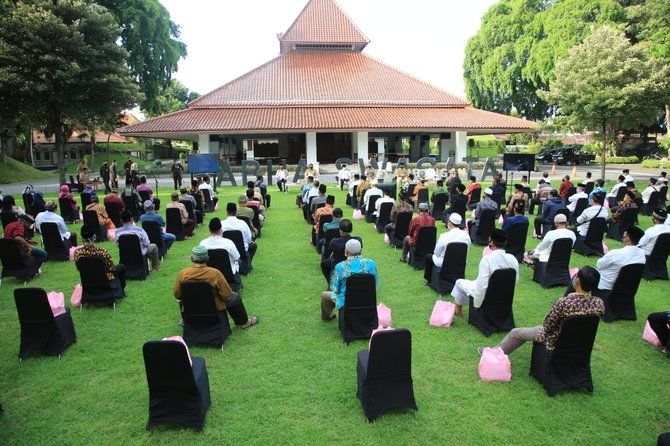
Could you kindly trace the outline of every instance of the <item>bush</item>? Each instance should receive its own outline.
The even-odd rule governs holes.
[[[645,160],[641,162],[642,167],[649,168],[669,168],[670,166],[670,160],[662,161],[664,160],[648,159],[650,160]]]
[[[619,156],[615,156],[613,157],[609,156],[605,159],[607,164],[635,164],[641,162],[637,156],[629,156],[625,157]],[[594,162],[597,164],[600,163],[600,156],[597,154]]]
[[[548,138],[548,139],[544,147],[547,150],[551,150],[560,148],[564,146],[564,144],[562,140],[553,138]]]
[[[535,141],[530,143],[524,148],[519,149],[519,153],[526,154],[539,154],[542,149],[542,147],[539,141]]]

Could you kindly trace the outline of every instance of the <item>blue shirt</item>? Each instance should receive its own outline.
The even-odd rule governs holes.
[[[330,288],[332,292],[331,297],[337,299],[336,304],[338,308],[342,308],[344,304],[346,289],[346,280],[350,275],[358,273],[365,274],[370,274],[374,276],[376,286],[378,283],[378,278],[376,266],[373,260],[364,258],[359,255],[350,257],[336,265],[331,276]]]
[[[154,212],[147,212],[140,216],[140,220],[142,223],[146,221],[152,221],[160,224],[161,228],[166,226],[166,222],[164,220],[162,216]]]
[[[589,203],[594,195],[597,193],[602,193],[603,196],[606,196],[607,192],[605,188],[603,187],[599,187],[595,187],[593,191],[588,195]]]
[[[524,215],[515,215],[505,219],[502,229],[503,231],[508,232],[513,224],[518,223],[526,222],[527,223],[529,222],[528,217]]]

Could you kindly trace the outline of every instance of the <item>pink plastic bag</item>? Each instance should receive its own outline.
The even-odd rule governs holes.
[[[80,246],[72,246],[74,247],[70,247],[69,252],[69,259],[70,261],[74,261],[74,255],[76,250],[80,248]]]
[[[390,327],[392,324],[392,318],[391,314],[392,310],[388,307],[382,303],[377,306],[378,322],[379,327]]]
[[[511,364],[507,355],[499,348],[488,348],[488,347],[483,350],[478,368],[478,372],[481,380],[489,382],[492,381],[498,381],[509,382],[511,379]]]
[[[353,214],[352,218],[355,220],[358,220],[363,219],[362,211],[359,209],[358,209],[354,211]]]
[[[217,211],[218,209],[218,202],[217,202],[214,207],[214,211]]]
[[[164,341],[177,341],[183,344],[186,350],[189,361],[192,367],[192,361],[189,349],[182,336],[174,336],[172,337],[168,337],[161,339]]]
[[[604,205],[603,203],[603,207],[604,209],[608,209],[610,208],[609,204],[609,200],[605,200]]]
[[[492,250],[491,251],[490,247],[486,246],[483,251],[482,255],[483,257],[488,255],[491,254]]]
[[[501,226],[502,225],[504,224],[504,219],[502,215],[502,213],[499,217],[498,222]]]
[[[60,292],[50,291],[47,295],[52,312],[54,317],[58,316],[65,313],[64,293]]]
[[[115,240],[115,236],[116,228],[112,228],[114,229],[108,229],[107,232],[108,239],[111,241]]]
[[[81,306],[82,290],[81,284],[77,284],[72,294],[70,302],[73,307],[77,307]]]
[[[386,235],[385,233],[384,237],[384,241],[387,245],[388,244],[390,243],[390,239],[387,233]]]
[[[661,343],[656,334],[650,326],[649,322],[647,321],[645,326],[643,332],[642,338],[646,341],[654,346],[659,346],[662,344]]]
[[[83,214],[81,213],[79,213],[79,220],[82,221],[83,221]]]
[[[579,270],[579,268],[575,268],[570,268],[569,270],[569,274],[570,278],[574,278],[577,274]]]
[[[368,349],[370,349],[372,339],[375,334],[376,333],[382,331],[393,330],[393,328],[389,326],[387,327],[383,327],[381,326],[376,329],[374,329],[371,333],[370,341],[369,342]]]
[[[602,245],[604,254],[607,254],[609,250],[606,244],[603,241]]]
[[[455,310],[455,305],[450,302],[439,300],[435,304],[429,322],[430,325],[440,327],[448,327],[452,324]]]

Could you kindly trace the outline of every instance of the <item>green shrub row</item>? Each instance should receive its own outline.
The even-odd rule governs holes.
[[[641,162],[642,167],[649,168],[666,168],[670,167],[670,160],[662,161],[664,160],[649,159],[651,160],[645,160]]]
[[[635,164],[641,162],[637,156],[609,156],[605,159],[607,164]],[[597,164],[600,163],[600,156],[597,154],[594,162]]]

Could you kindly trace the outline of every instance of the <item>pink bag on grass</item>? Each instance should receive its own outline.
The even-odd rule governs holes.
[[[577,274],[579,270],[579,268],[575,268],[570,268],[569,271],[569,276],[571,279],[575,277]]]
[[[430,325],[440,327],[448,327],[452,324],[455,310],[455,305],[450,302],[439,300],[435,304],[429,322]]]
[[[64,293],[60,292],[50,291],[47,295],[52,312],[54,317],[58,316],[65,313]]]
[[[376,333],[380,331],[394,330],[393,329],[393,328],[389,326],[387,327],[382,327],[381,325],[376,329],[374,329],[371,333],[370,341],[369,342],[368,349],[370,349],[372,339],[375,334]]]
[[[481,380],[488,382],[493,381],[500,381],[507,382],[511,381],[511,364],[508,355],[506,355],[501,348],[490,348],[488,347],[483,350],[478,368],[478,372]]]
[[[69,259],[70,261],[74,261],[74,255],[76,250],[82,247],[80,246],[72,246],[74,247],[70,247],[69,252]]]
[[[602,245],[604,254],[607,254],[609,250],[606,244],[603,241]]]
[[[70,302],[72,306],[77,307],[81,306],[82,290],[81,284],[77,284],[72,294]]]
[[[107,232],[108,239],[111,241],[115,240],[115,236],[116,228],[112,228],[114,229],[108,229]]]
[[[656,334],[650,326],[649,322],[647,321],[645,326],[643,332],[642,338],[646,341],[654,346],[659,346],[662,344],[661,343]]]
[[[379,327],[390,327],[392,324],[392,318],[391,314],[392,310],[388,307],[382,303],[377,306],[378,322]]]
[[[504,224],[504,219],[502,215],[502,213],[499,217],[498,222],[501,226],[502,225]]]
[[[168,337],[161,339],[164,341],[177,341],[183,344],[186,350],[189,361],[192,367],[192,360],[189,349],[182,336],[174,336],[172,337]]]
[[[359,209],[358,209],[354,211],[353,214],[352,218],[355,220],[358,220],[363,219],[362,211]]]
[[[384,241],[386,244],[390,244],[390,239],[388,235],[389,234],[385,234],[384,237]]]

